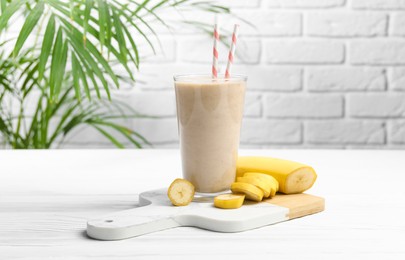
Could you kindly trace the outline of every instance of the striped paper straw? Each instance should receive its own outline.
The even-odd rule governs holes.
[[[235,24],[234,29],[232,36],[232,40],[228,57],[228,61],[225,74],[225,78],[229,78],[230,77],[231,67],[232,66],[235,53],[236,47],[237,38],[238,34],[239,26],[238,24]]]
[[[212,73],[212,77],[217,79],[218,75],[218,52],[217,47],[219,40],[219,27],[217,23],[214,26],[214,34],[213,53]]]

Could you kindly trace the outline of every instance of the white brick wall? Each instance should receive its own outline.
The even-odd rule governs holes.
[[[334,120],[332,121],[326,120],[324,121],[309,121],[305,123],[305,141],[312,144],[347,144],[384,144],[385,139],[384,124],[380,122],[372,122],[353,120],[338,121]]]
[[[265,42],[266,62],[270,64],[341,64],[344,60],[344,45],[341,43],[328,40],[287,40],[283,40],[271,41]]]
[[[345,0],[269,0],[263,2],[268,2],[267,6],[274,8],[280,7],[291,8],[326,8],[342,6],[345,2]]]
[[[405,39],[394,39],[387,38],[383,39],[361,40],[355,40],[350,43],[348,54],[351,64],[356,65],[405,65]]]
[[[314,92],[338,92],[361,91],[381,91],[385,90],[386,84],[386,79],[385,70],[380,68],[369,68],[355,67],[351,68],[341,67],[338,68],[325,66],[321,68],[309,68],[306,72],[306,86],[309,91]],[[397,71],[395,75],[400,75]]]
[[[343,116],[343,98],[339,95],[331,95],[299,93],[299,94],[268,94],[265,101],[265,114],[267,117],[286,118],[337,118]]]
[[[377,94],[373,93],[367,94],[359,94],[351,94],[347,96],[347,112],[351,117],[366,118],[399,118],[405,116],[405,94],[395,93],[383,93]]]
[[[387,18],[388,18],[386,14],[375,13],[349,12],[345,10],[334,13],[329,12],[315,13],[309,13],[307,17],[307,32],[309,36],[339,37],[361,37],[382,36],[386,34]]]
[[[389,75],[390,75],[390,88],[393,90],[405,90],[405,66],[404,68],[400,67],[396,67],[392,68]]]
[[[391,19],[390,21],[391,23],[390,34],[394,36],[405,36],[405,12],[397,12],[399,13],[394,13],[391,15]]]
[[[255,29],[241,22],[240,39],[238,43],[238,57],[232,71],[249,76],[244,119],[241,138],[242,147],[251,148],[374,148],[405,148],[405,0],[218,0],[219,4],[231,6],[234,13],[255,25]],[[143,61],[140,72],[136,74],[138,82],[133,89],[117,94],[117,98],[126,102],[141,113],[161,118],[146,118],[130,121],[129,125],[142,134],[157,147],[170,148],[177,147],[178,140],[172,75],[176,74],[210,72],[212,39],[183,26],[175,26],[173,35],[162,28],[158,29],[162,42],[163,49],[158,51],[158,57],[151,57],[151,51],[142,52]],[[99,138],[91,131],[78,137],[65,147],[85,146],[108,147],[108,141]],[[213,16],[204,16],[198,13],[188,13],[184,17],[211,21]],[[231,30],[235,19],[222,17],[223,30]],[[223,70],[228,48],[220,46],[220,58]],[[171,13],[164,16],[174,19]]]
[[[380,10],[390,10],[405,9],[405,0],[352,0],[352,4],[351,6],[355,9],[361,9]]]
[[[405,144],[405,121],[403,120],[401,121],[392,121],[388,123],[388,132],[389,140],[388,138],[389,143],[398,144]]]

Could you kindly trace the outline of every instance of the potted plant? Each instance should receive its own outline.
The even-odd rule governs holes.
[[[6,148],[27,149],[42,149],[55,148],[76,128],[83,125],[91,126],[119,148],[124,148],[124,144],[117,138],[117,134],[123,137],[136,147],[140,148],[149,142],[135,131],[117,122],[118,119],[142,116],[123,103],[111,101],[111,91],[118,88],[123,81],[135,81],[133,71],[140,68],[140,42],[145,42],[147,47],[155,50],[156,46],[152,42],[151,37],[160,38],[153,27],[161,24],[170,30],[170,25],[159,16],[160,11],[174,9],[179,12],[193,10],[211,13],[229,13],[229,9],[211,2],[184,0],[163,0],[159,1],[139,0],[0,0],[0,140]],[[199,21],[180,21],[185,25],[190,25],[206,32],[210,24]],[[16,38],[11,36],[19,17],[23,20],[22,26],[18,28]]]

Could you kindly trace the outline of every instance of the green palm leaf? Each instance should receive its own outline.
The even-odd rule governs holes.
[[[74,53],[71,53],[72,67],[73,83],[75,90],[76,97],[80,103],[81,100],[80,85],[80,78],[79,69],[80,65],[78,60]]]
[[[108,62],[97,49],[90,41],[87,41],[86,47],[91,54],[93,56],[85,55],[88,59],[93,59],[93,60],[98,62],[105,70],[111,78],[118,88],[119,84],[118,79],[116,75],[113,71],[109,63]],[[73,41],[74,41],[77,46],[81,46],[81,42],[82,34],[75,28],[70,25],[65,21],[64,20],[64,24],[68,26],[70,30],[66,30],[66,35]]]
[[[0,17],[0,31],[2,31],[7,25],[10,18],[18,11],[21,6],[25,4],[28,0],[21,0],[17,1],[12,1],[7,7],[3,0],[2,3],[2,14]]]
[[[131,136],[133,132],[132,130],[127,128],[128,127],[121,126],[117,124],[110,122],[98,119],[94,120],[91,120],[91,125],[99,125],[111,127],[117,131],[125,137],[133,144],[137,147],[140,148],[143,146]]]
[[[147,42],[155,55],[156,53],[155,48],[153,44],[149,38],[143,30],[133,21],[133,17],[132,16],[127,14],[123,11],[116,8],[112,9],[115,11],[126,18],[127,22],[137,30]],[[141,17],[140,20],[141,21],[145,24],[145,23],[147,24]],[[152,29],[152,33],[156,35],[156,34]]]
[[[77,72],[80,79],[83,84],[85,92],[85,94],[90,101],[91,99],[91,97],[89,85],[87,79],[86,73],[84,71],[81,65],[79,60],[77,59],[75,54],[72,51],[72,57],[74,57],[77,61],[78,65],[77,68]],[[100,95],[99,91],[98,90],[97,93],[99,97]],[[93,79],[92,75],[87,74],[88,75]]]
[[[50,95],[52,100],[55,96],[56,96],[59,82],[61,82],[63,78],[63,74],[60,73],[64,71],[64,68],[61,67],[64,65],[63,60],[63,56],[62,58],[63,53],[67,47],[63,40],[62,28],[59,28],[53,49],[51,65],[50,78],[49,86],[50,88]]]
[[[105,78],[103,73],[96,62],[88,51],[82,48],[83,44],[79,37],[74,37],[73,35],[67,34],[69,37],[69,41],[78,55],[79,58],[86,67],[88,72],[90,70],[94,72],[100,80],[106,92],[109,99],[111,99],[111,97],[107,80]],[[96,83],[92,85],[96,88],[98,88]],[[90,44],[89,40],[87,43],[87,49]]]
[[[0,0],[0,6],[1,12],[2,14],[5,10],[7,5],[7,1],[5,0]]]
[[[13,52],[13,56],[17,56],[20,50],[28,37],[34,28],[37,24],[38,21],[42,15],[44,8],[44,3],[42,2],[38,2],[34,8],[29,14],[26,19],[20,32],[16,43]]]
[[[106,33],[107,21],[109,19],[108,14],[108,8],[105,2],[105,0],[98,0],[98,5],[99,9],[98,13],[99,13],[98,21],[99,19],[99,38],[101,49],[102,52],[102,48],[105,44]]]
[[[86,44],[87,36],[87,32],[88,24],[90,16],[91,11],[93,8],[93,4],[94,4],[93,0],[89,0],[85,1],[85,7],[83,23],[83,38],[84,44]]]
[[[125,146],[110,134],[104,130],[100,127],[94,124],[89,124],[92,126],[97,130],[103,135],[107,138],[117,147],[121,149],[125,148]]]
[[[38,70],[38,75],[39,73],[38,79],[41,80],[43,76],[48,58],[51,52],[55,31],[55,19],[53,14],[49,19],[48,23],[43,39],[42,46],[40,54],[40,60]]]
[[[124,57],[110,44],[106,44],[106,48],[107,47],[109,52],[113,53],[113,55],[117,58],[120,63],[127,71],[131,78],[132,78],[132,72],[129,68],[127,63],[124,61]],[[77,34],[80,34],[80,31],[71,24],[64,19],[60,18],[63,24],[72,31]],[[99,33],[93,26],[89,25],[87,25],[87,30],[90,34],[96,38],[99,38]],[[79,24],[84,23],[78,15],[74,15],[74,21]],[[55,5],[54,7],[59,11],[64,14],[66,15],[67,11],[59,6]],[[139,56],[136,49],[135,55],[139,63]],[[113,34],[111,35],[114,40],[118,41],[116,35]],[[98,22],[97,21],[94,17],[90,17],[90,20],[94,22]],[[84,47],[87,47],[87,45],[88,44],[84,44]],[[126,29],[124,25],[122,29]]]
[[[139,42],[147,42],[146,48],[150,48],[155,53],[156,47],[150,37],[155,37],[160,45],[159,36],[154,30],[153,21],[168,27],[165,21],[159,17],[159,10],[174,8],[179,11],[195,9],[216,13],[228,13],[229,9],[217,5],[213,2],[193,0],[126,0],[126,2],[113,0],[0,0],[0,32],[4,31],[11,24],[10,20],[18,14],[24,16],[25,20],[15,41],[14,48],[10,51],[3,47],[7,41],[0,42],[0,133],[7,144],[14,148],[49,148],[62,141],[76,128],[85,124],[93,127],[112,143],[122,149],[125,144],[116,138],[118,134],[134,146],[140,148],[145,144],[151,145],[140,133],[116,123],[115,119],[130,119],[147,116],[136,113],[128,105],[110,102],[110,89],[119,86],[121,80],[135,80],[131,64],[139,69],[140,57]],[[21,106],[18,115],[13,115],[4,104],[8,104],[8,98],[13,98]],[[30,98],[36,98],[35,114],[26,115],[25,106]],[[125,74],[121,74],[114,70],[116,64],[126,70]],[[207,26],[199,25],[200,30],[210,30]],[[56,123],[55,127],[51,127],[52,121]]]
[[[122,31],[122,24],[116,12],[114,10],[113,12],[113,16],[114,26],[116,30],[117,41],[118,43],[121,54],[121,56],[124,58],[124,62],[127,63],[127,55],[128,51],[126,45],[126,43],[124,35]]]

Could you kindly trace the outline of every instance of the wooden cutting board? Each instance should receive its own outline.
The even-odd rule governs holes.
[[[90,237],[101,240],[116,240],[125,239],[166,229],[184,226],[191,226],[219,232],[239,232],[277,223],[304,216],[320,212],[324,210],[324,199],[320,197],[307,194],[300,194],[286,195],[278,194],[273,198],[257,203],[246,201],[242,207],[237,209],[218,209],[213,206],[213,197],[200,197],[196,196],[192,203],[184,207],[173,207],[166,194],[167,188],[140,193],[140,207],[111,214],[97,219],[87,221],[87,233]]]

